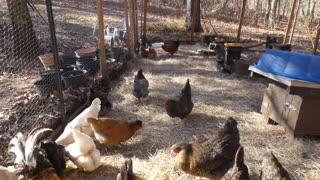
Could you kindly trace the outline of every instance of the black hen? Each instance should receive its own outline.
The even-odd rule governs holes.
[[[65,168],[66,168],[65,154],[65,150],[64,146],[56,144],[54,141],[45,141],[40,143],[40,148],[45,150],[48,160],[50,161],[57,174],[61,177]]]
[[[186,116],[190,114],[192,110],[194,105],[191,98],[191,87],[189,81],[189,79],[188,78],[184,88],[182,90],[180,96],[179,96],[174,99],[167,100],[165,104],[165,108],[169,116],[174,118],[175,117],[179,117],[180,119],[184,119]]]
[[[112,103],[108,100],[107,95],[108,97],[108,94],[101,91],[97,91],[92,88],[90,88],[89,95],[89,102],[91,103],[95,98],[99,98],[101,101],[101,111],[104,111],[106,108],[111,109],[112,107]]]
[[[134,80],[133,86],[132,93],[136,98],[140,99],[144,97],[147,97],[149,93],[148,86],[149,88],[149,83],[148,81],[143,74],[143,70],[141,69],[139,69],[137,75],[135,75]]]

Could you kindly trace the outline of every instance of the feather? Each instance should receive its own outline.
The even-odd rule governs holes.
[[[36,161],[34,157],[33,156],[33,151],[35,147],[35,146],[38,142],[39,135],[45,132],[52,131],[53,131],[52,129],[48,128],[34,128],[30,133],[26,142],[25,151],[25,160],[27,165],[31,167],[36,167]]]
[[[9,144],[8,151],[10,154],[14,154],[16,156],[15,161],[15,165],[19,165],[23,166],[25,164],[24,151],[25,137],[20,131],[15,137],[10,140]]]

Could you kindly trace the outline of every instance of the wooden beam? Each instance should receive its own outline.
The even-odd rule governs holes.
[[[129,58],[132,58],[133,56],[132,51],[133,53],[132,49],[131,38],[131,31],[129,25],[129,16],[128,18],[129,12],[128,14],[129,9],[128,4],[128,0],[126,0],[124,1],[125,5],[125,12],[126,28],[126,34],[127,40],[128,52]]]
[[[144,12],[143,27],[143,37],[146,38],[146,30],[147,16],[147,0],[144,0]]]
[[[295,29],[297,20],[298,18],[299,11],[301,2],[301,0],[298,0],[297,11],[296,9],[295,17],[293,23],[293,25],[289,41],[289,44],[293,43],[292,42]]]
[[[104,34],[104,30],[103,13],[103,0],[97,0],[98,19],[99,25],[99,33],[100,51],[100,68],[103,80],[107,80],[108,79],[108,75],[106,59],[105,43]]]
[[[282,43],[287,44],[289,41],[289,33],[291,32],[292,24],[294,17],[294,15],[297,3],[298,0],[293,0],[293,3],[290,15],[287,26],[285,35],[284,42]]]
[[[319,42],[320,32],[320,27],[317,31],[316,37],[314,43],[315,47],[314,45],[313,52],[313,54],[316,55],[317,53],[318,46]]]
[[[245,13],[245,9],[247,0],[243,0],[242,3],[241,15],[240,17],[238,30],[237,35],[237,42],[241,41],[240,40],[242,27]]]
[[[191,41],[193,41],[195,26],[195,20],[197,13],[198,8],[197,7],[198,0],[193,0],[193,8],[192,21],[191,36]]]

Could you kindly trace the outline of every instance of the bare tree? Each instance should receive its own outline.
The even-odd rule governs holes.
[[[268,18],[268,27],[273,28],[274,26],[274,20],[276,16],[277,4],[278,4],[277,1],[279,0],[272,0],[271,3],[271,7],[270,14]]]
[[[192,19],[193,15],[194,5],[195,0],[187,0],[187,6],[186,21],[185,26],[187,30],[191,30],[192,28]],[[197,13],[195,17],[195,21],[194,32],[202,32],[203,30],[202,26],[201,28],[201,24],[200,13],[201,13],[200,8],[200,0],[196,0],[197,4],[196,5],[198,9],[197,8]]]
[[[13,59],[18,59],[22,58],[28,60],[33,60],[39,55],[40,51],[39,45],[34,31],[33,29],[33,25],[30,14],[28,9],[28,5],[26,0],[7,0],[7,4],[10,17],[12,25],[12,30],[11,35],[13,43],[14,44],[12,48],[13,52]],[[32,50],[32,52],[29,51]]]
[[[265,14],[265,23],[267,26],[268,23],[271,11],[271,1],[273,0],[267,0],[267,6]]]

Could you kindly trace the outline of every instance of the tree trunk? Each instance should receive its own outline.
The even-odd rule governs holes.
[[[279,18],[280,16],[281,2],[280,0],[277,0],[277,13],[276,18]]]
[[[257,0],[256,5],[256,9],[255,7],[256,11],[255,15],[256,14],[255,22],[254,23],[257,27],[259,19],[260,7],[260,0]]]
[[[267,26],[269,19],[270,15],[271,11],[270,13],[271,9],[271,1],[273,0],[267,0],[267,7],[265,15],[265,23]]]
[[[187,0],[187,8],[186,17],[186,21],[185,25],[186,29],[190,31],[192,28],[192,19],[194,7],[194,0]],[[200,10],[200,0],[198,0],[197,3],[197,8],[198,8],[196,12],[198,13],[195,15],[195,19],[194,21],[195,25],[194,28],[194,32],[203,32],[203,28],[201,27]]]
[[[279,19],[281,20],[283,16],[284,17],[286,14],[286,10],[288,5],[288,1],[284,1],[283,12],[282,13],[282,17]]]
[[[314,0],[313,3],[313,5],[311,9],[310,16],[310,22],[312,22],[314,18],[315,14],[315,8],[317,1],[318,0]]]
[[[11,57],[11,58],[16,59],[32,60],[36,59],[39,54],[40,54],[40,50],[38,42],[34,31],[32,22],[27,5],[27,1],[25,0],[7,0],[7,4],[10,17],[11,21],[12,28],[11,35],[13,43],[12,51],[13,53]]]
[[[307,9],[307,10],[306,13],[307,11],[306,15],[309,16],[311,12],[311,0],[308,0]]]
[[[269,28],[273,28],[274,26],[274,20],[276,16],[277,5],[277,1],[279,0],[272,0],[271,4],[271,8],[270,13],[268,20],[268,26]]]

